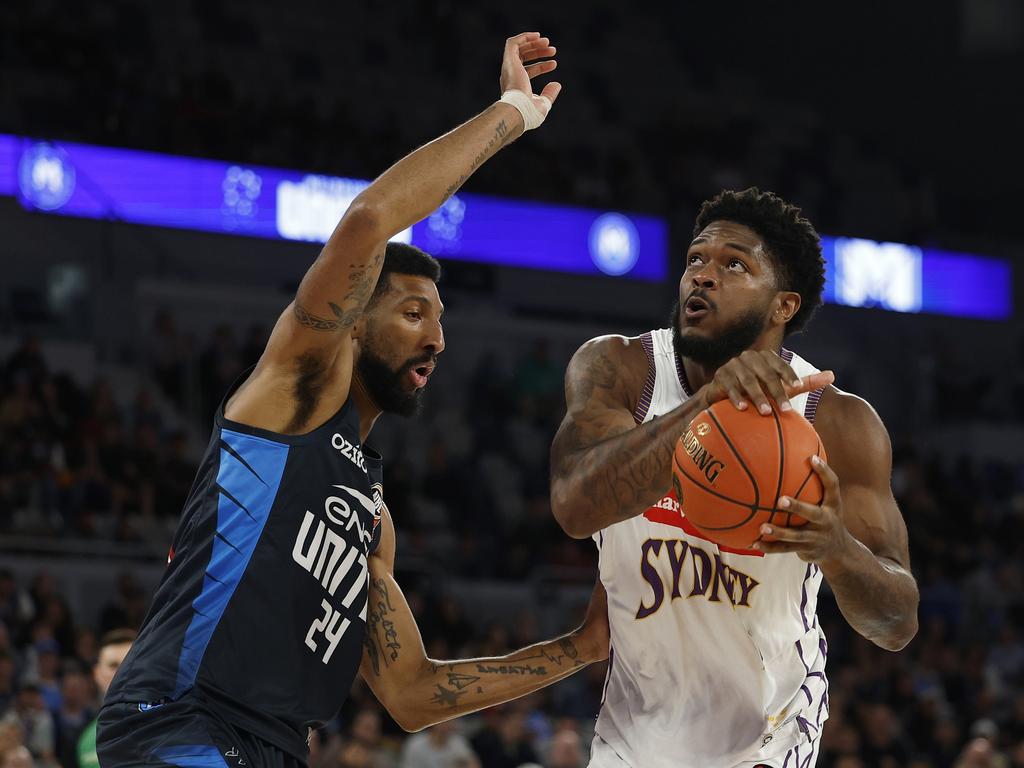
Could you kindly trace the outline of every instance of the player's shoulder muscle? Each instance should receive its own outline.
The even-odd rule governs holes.
[[[567,413],[552,446],[553,469],[562,467],[564,461],[577,452],[610,437],[626,432],[636,426],[632,415],[647,369],[646,356],[638,338],[612,335],[594,338],[581,346],[570,361],[565,379]]]
[[[888,482],[888,477],[891,470],[891,442],[886,428],[879,415],[867,400],[830,385],[824,392],[817,410],[815,424],[829,457],[829,461],[836,469],[843,468],[847,474],[866,481],[870,479]]]
[[[569,410],[600,404],[610,407],[620,407],[628,411],[631,402],[637,395],[638,385],[642,385],[647,369],[646,357],[639,338],[616,335],[604,335],[588,340],[576,352],[570,361],[565,377],[566,399]]]

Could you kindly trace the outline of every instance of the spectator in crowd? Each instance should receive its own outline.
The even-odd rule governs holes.
[[[447,721],[416,734],[407,739],[402,751],[400,768],[482,768],[469,743],[457,730],[456,721]]]
[[[35,761],[42,766],[56,765],[56,746],[53,716],[46,706],[38,685],[33,681],[27,680],[22,682],[13,707],[0,719],[0,728],[4,725],[13,725],[19,729],[22,735],[21,740]]]
[[[564,728],[555,734],[551,741],[550,752],[546,764],[547,768],[579,768],[585,761],[583,748],[581,743],[580,734],[573,728]]]
[[[484,726],[470,740],[473,748],[480,760],[482,765],[488,768],[518,768],[522,763],[539,762],[538,756],[531,742],[530,735],[526,728],[526,715],[516,701],[507,705],[486,710],[484,714]]]
[[[95,710],[97,713],[117,670],[127,655],[136,636],[135,629],[124,628],[111,630],[100,639],[98,655],[92,671],[97,694]],[[94,716],[89,723],[80,731],[76,743],[75,756],[79,768],[100,768],[96,750],[96,739],[97,721]]]
[[[0,648],[0,715],[6,713],[13,704],[16,696],[15,679],[15,668],[13,659],[8,649],[4,648]]]
[[[92,681],[85,673],[77,661],[69,659],[65,663],[61,681],[61,705],[55,716],[55,733],[58,759],[61,766],[74,766],[77,758],[77,748],[78,740],[83,730],[95,715],[94,700],[94,687]]]

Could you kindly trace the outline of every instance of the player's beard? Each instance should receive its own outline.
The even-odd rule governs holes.
[[[382,411],[408,417],[416,415],[422,410],[422,402],[423,388],[410,391],[402,387],[404,375],[410,370],[431,361],[431,356],[406,361],[396,370],[392,369],[384,358],[376,352],[372,337],[366,336],[363,341],[356,364],[356,371],[367,392],[374,402]]]
[[[677,300],[672,310],[671,321],[674,347],[677,357],[690,359],[702,365],[717,368],[751,347],[763,332],[765,327],[765,309],[752,309],[740,316],[714,337],[683,336],[680,328],[681,314],[681,306]]]

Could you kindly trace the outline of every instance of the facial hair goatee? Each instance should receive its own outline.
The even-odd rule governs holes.
[[[675,352],[678,358],[689,358],[696,362],[709,367],[719,367],[752,346],[765,329],[765,310],[756,308],[745,313],[714,337],[683,336],[680,329],[681,307],[677,300],[672,310],[670,319]]]
[[[421,411],[423,389],[408,391],[402,388],[402,377],[408,369],[425,361],[408,361],[396,371],[391,369],[383,358],[376,353],[371,339],[368,335],[364,340],[356,364],[356,371],[373,401],[384,412],[408,417],[416,415]]]

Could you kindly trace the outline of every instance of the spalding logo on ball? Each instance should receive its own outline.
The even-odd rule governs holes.
[[[812,425],[796,411],[781,412],[774,407],[771,416],[763,416],[752,408],[740,412],[727,400],[716,403],[696,416],[677,444],[673,459],[673,486],[685,517],[705,536],[718,544],[748,550],[761,536],[759,528],[764,523],[786,526],[804,525],[805,519],[777,507],[780,497],[786,496],[814,504],[822,503],[824,488],[809,462],[812,456],[826,457],[823,445]]]

